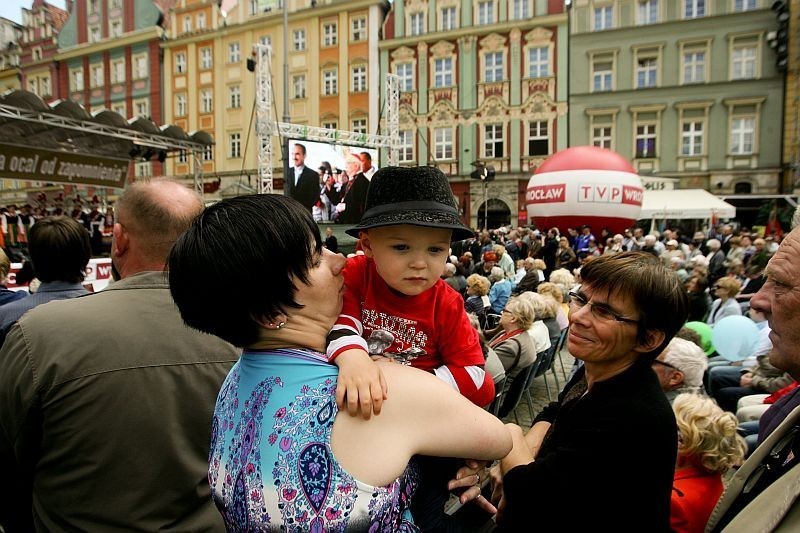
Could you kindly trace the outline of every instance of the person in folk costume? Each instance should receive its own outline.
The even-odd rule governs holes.
[[[21,242],[25,242],[25,228],[19,215],[16,210],[16,205],[9,205],[6,213],[4,213],[0,221],[2,224],[2,232],[5,237],[5,241],[4,245],[15,246]]]

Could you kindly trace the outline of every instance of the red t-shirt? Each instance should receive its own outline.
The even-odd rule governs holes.
[[[483,371],[484,360],[477,333],[470,324],[464,308],[463,298],[441,279],[431,288],[416,296],[402,295],[391,289],[378,274],[373,261],[365,256],[349,258],[344,271],[345,287],[343,308],[333,331],[347,330],[354,336],[358,333],[366,340],[372,354],[385,354],[408,362],[414,367],[433,372],[478,406],[486,405],[494,399],[494,386],[491,377]],[[342,338],[328,346],[328,356],[331,360],[344,350],[364,346],[362,340]]]

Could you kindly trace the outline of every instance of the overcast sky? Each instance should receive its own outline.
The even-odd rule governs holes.
[[[21,8],[23,7],[30,8],[33,2],[32,0],[0,0],[0,16],[12,20],[21,24]],[[48,0],[48,3],[64,9],[65,7],[65,0]]]

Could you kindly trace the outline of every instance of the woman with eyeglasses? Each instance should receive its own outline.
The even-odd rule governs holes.
[[[670,530],[670,500],[677,448],[677,429],[674,414],[650,365],[685,322],[688,312],[687,296],[676,275],[652,255],[638,251],[597,257],[582,268],[582,285],[571,293],[568,350],[575,357],[584,363],[555,400],[536,416],[526,435],[520,427],[509,424],[514,440],[513,449],[492,472],[495,501],[499,503],[497,519],[500,531],[568,531],[665,532]],[[461,501],[477,496],[477,489],[468,489]],[[461,479],[471,471],[463,469],[459,473]]]
[[[741,307],[739,303],[735,298],[741,288],[741,283],[736,279],[732,277],[726,277],[718,279],[713,287],[714,294],[717,298],[712,304],[706,323],[713,326],[723,318],[729,316],[737,316],[741,315]]]

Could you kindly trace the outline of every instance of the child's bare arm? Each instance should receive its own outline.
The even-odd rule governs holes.
[[[339,368],[339,375],[337,383],[336,400],[340,409],[347,408],[347,412],[352,416],[357,416],[360,412],[363,419],[369,419],[373,413],[379,416],[383,402],[387,397],[387,384],[378,364],[371,360],[366,351],[356,348],[343,350],[333,361]]]

